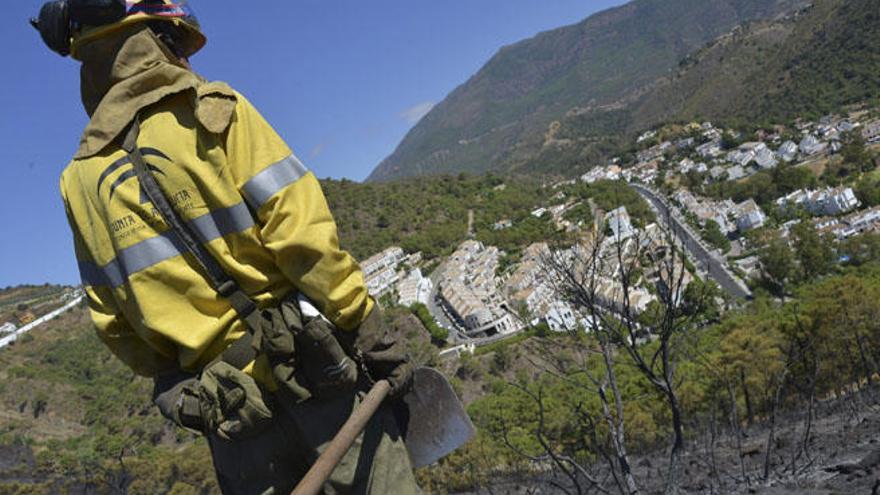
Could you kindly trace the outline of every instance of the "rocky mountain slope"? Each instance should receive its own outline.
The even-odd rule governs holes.
[[[686,61],[687,70],[670,81],[669,90],[679,94],[688,94],[685,88],[701,80],[700,93],[689,97],[677,112],[684,117],[701,114],[710,117],[731,117],[747,120],[784,119],[796,115],[820,116],[844,105],[877,97],[877,76],[880,64],[880,13],[875,2],[868,0],[819,1],[809,10],[789,21],[751,26],[711,46],[691,61]],[[737,56],[750,58],[753,62],[729,60]]]
[[[634,134],[663,123],[709,120],[746,131],[799,118],[815,119],[849,105],[876,104],[880,89],[880,21],[880,14],[873,0],[817,0],[812,6],[784,19],[754,22],[738,27],[683,59],[674,73],[659,79],[637,96],[622,99],[609,107],[573,111],[551,125],[541,146],[527,155],[531,170],[563,172],[585,168],[610,155],[625,152],[632,144]]]
[[[503,48],[474,76],[433,109],[406,137],[395,152],[372,173],[369,180],[385,180],[408,176],[463,171],[481,172],[493,169],[506,169],[527,162],[528,150],[540,143],[548,125],[576,108],[590,110],[617,104],[623,98],[637,93],[674,68],[684,57],[745,21],[772,18],[792,11],[805,3],[798,0],[636,0],[628,4],[599,13],[578,24],[543,33],[531,39]]]

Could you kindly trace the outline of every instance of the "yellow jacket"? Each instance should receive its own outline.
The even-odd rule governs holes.
[[[138,144],[155,176],[183,219],[191,225],[228,274],[262,307],[274,304],[295,289],[304,294],[338,327],[351,331],[360,325],[373,308],[361,272],[353,257],[339,248],[336,227],[316,177],[295,157],[284,142],[246,99],[223,85],[208,85],[169,96],[140,112],[141,130]],[[99,153],[76,158],[61,175],[61,190],[72,230],[82,279],[98,334],[111,350],[138,374],[150,376],[173,367],[196,372],[245,332],[229,302],[219,297],[193,264],[142,192],[130,162],[116,143],[109,143]],[[213,89],[220,93],[221,104],[199,108],[199,100]],[[264,361],[259,358],[252,374],[265,382],[269,372]]]

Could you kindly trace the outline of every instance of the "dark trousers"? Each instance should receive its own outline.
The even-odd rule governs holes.
[[[287,407],[275,406],[273,424],[256,436],[245,440],[231,441],[212,436],[209,441],[219,482],[224,495],[288,495],[339,430],[363,395],[359,393],[322,401],[312,399],[301,404]],[[394,494],[406,495],[419,493],[406,449],[390,407],[382,406],[325,484],[323,492],[328,495],[347,494]]]

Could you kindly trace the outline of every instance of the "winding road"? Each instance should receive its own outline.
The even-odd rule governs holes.
[[[664,222],[682,242],[699,268],[706,273],[724,290],[733,296],[740,299],[747,299],[752,295],[745,283],[729,271],[723,258],[708,249],[682,220],[677,216],[660,195],[651,189],[639,184],[630,184],[641,196],[647,200],[652,207],[658,214],[660,221]]]

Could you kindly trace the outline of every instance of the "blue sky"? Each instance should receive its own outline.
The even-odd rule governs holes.
[[[370,2],[311,0],[242,2],[227,0],[191,1],[209,38],[208,46],[192,60],[195,69],[207,78],[227,81],[251,100],[317,176],[363,180],[384,157],[390,154],[413,124],[437,102],[477,71],[500,47],[562,25],[575,23],[595,12],[619,4],[623,0],[458,0],[430,1],[379,0]],[[0,287],[25,283],[79,283],[70,237],[58,191],[58,177],[77,146],[80,132],[87,122],[79,100],[78,64],[49,52],[26,21],[40,10],[41,0],[6,2],[0,26],[0,46],[5,47],[3,73],[0,77],[0,221],[3,226],[0,247]]]

